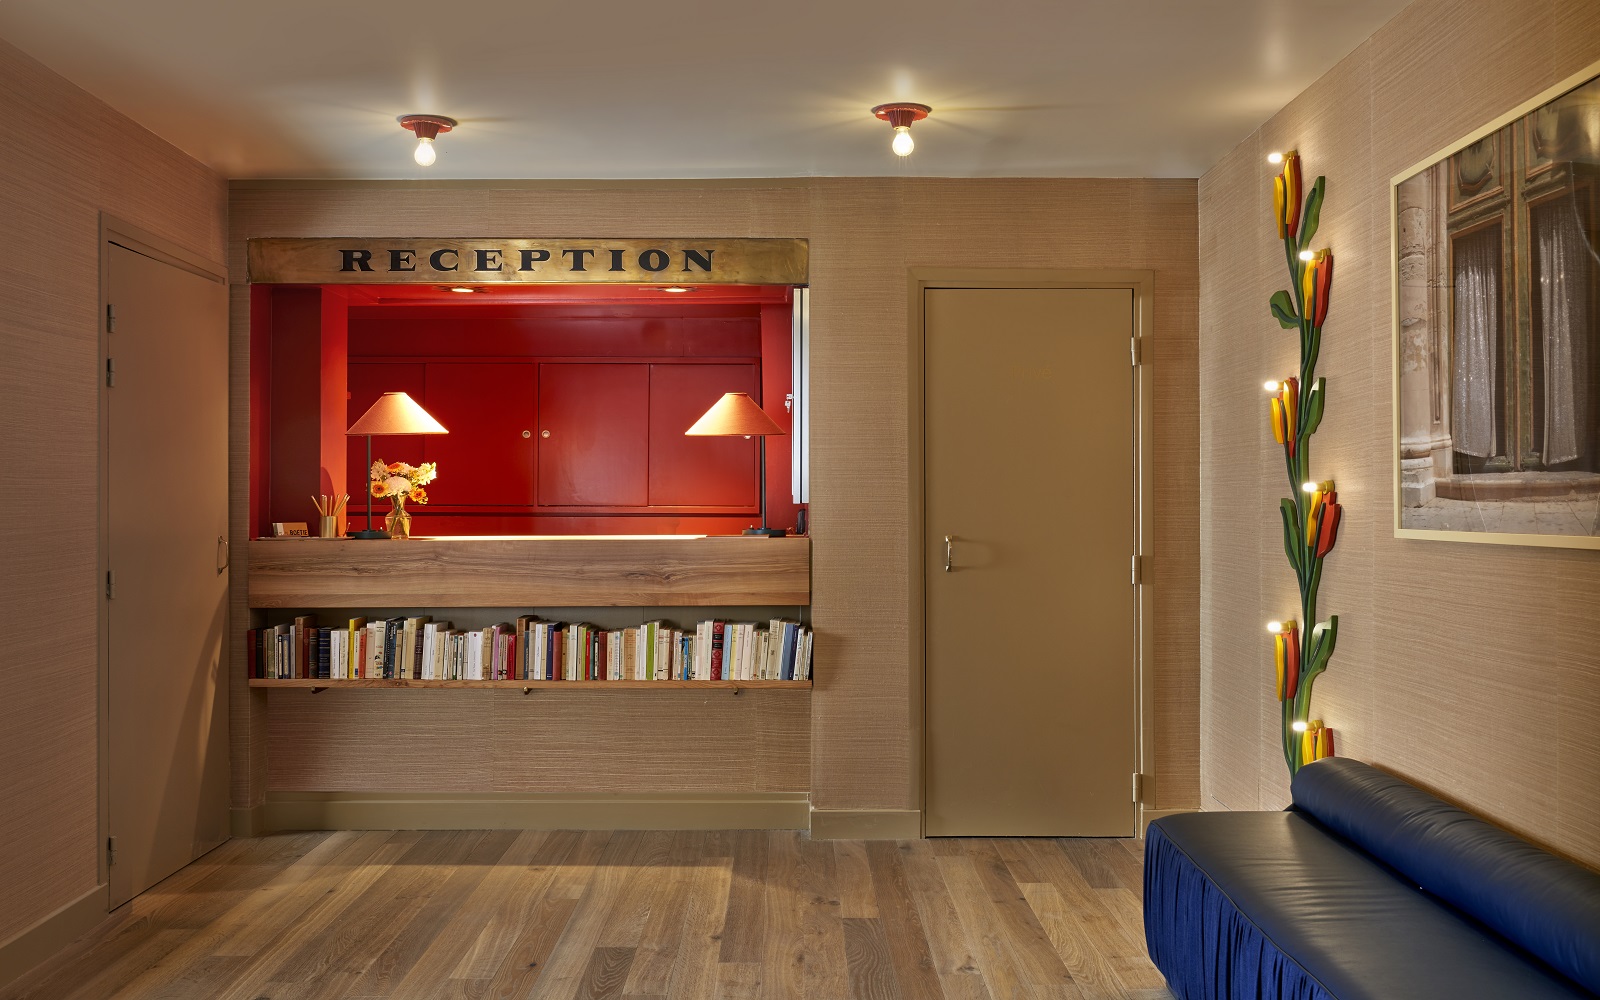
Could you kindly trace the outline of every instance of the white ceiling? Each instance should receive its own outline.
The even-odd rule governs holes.
[[[911,175],[934,176],[1197,176],[1403,7],[1407,0],[993,0],[987,1],[819,0],[791,4],[762,0],[480,0],[470,3],[441,0],[0,0],[0,36],[230,178],[666,178]],[[903,161],[889,152],[890,128],[867,113],[875,103],[909,100],[933,105],[933,116],[913,127],[917,151]],[[449,115],[463,123],[437,142],[438,163],[425,170],[409,158],[413,142],[395,118],[411,111]]]

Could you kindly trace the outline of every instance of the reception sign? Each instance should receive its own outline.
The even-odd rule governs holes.
[[[803,239],[733,238],[729,239],[447,238],[322,237],[318,238],[261,238],[248,240],[249,281],[256,283],[337,284],[434,284],[555,283],[807,285],[808,281],[808,242]]]

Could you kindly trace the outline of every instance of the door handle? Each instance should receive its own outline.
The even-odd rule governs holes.
[[[229,543],[224,536],[219,535],[217,542],[218,563],[217,570],[218,575],[224,572],[229,568],[231,559]]]
[[[944,535],[945,549],[945,558],[944,571],[948,573],[952,571],[954,535]]]

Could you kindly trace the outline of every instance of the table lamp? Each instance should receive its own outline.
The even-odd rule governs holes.
[[[744,536],[781,537],[786,534],[785,529],[767,527],[766,436],[786,434],[784,430],[766,414],[747,393],[731,392],[725,394],[685,432],[686,436],[760,437],[760,491],[761,527],[744,529]]]
[[[385,392],[346,432],[347,436],[366,435],[366,473],[369,478],[372,465],[372,436],[380,435],[447,434],[447,430],[404,392]],[[365,491],[367,495],[367,529],[351,533],[349,537],[359,539],[384,539],[389,537],[385,530],[372,528],[372,493],[370,483]]]

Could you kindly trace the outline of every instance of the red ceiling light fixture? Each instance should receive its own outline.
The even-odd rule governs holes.
[[[431,166],[437,158],[433,143],[439,133],[450,131],[459,124],[455,119],[443,116],[424,114],[410,114],[399,117],[401,127],[413,132],[417,137],[418,143],[414,153],[414,160],[419,166]]]
[[[927,117],[931,112],[931,107],[919,103],[900,102],[883,104],[872,108],[872,115],[890,123],[895,133],[891,146],[894,153],[899,156],[908,156],[913,150],[915,145],[910,133],[910,128],[913,123]]]

